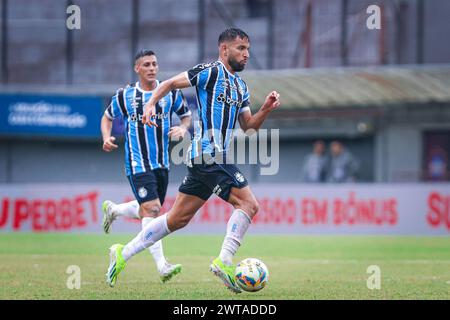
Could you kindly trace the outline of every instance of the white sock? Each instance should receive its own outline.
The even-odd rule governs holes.
[[[113,212],[118,216],[124,216],[132,218],[140,218],[139,211],[139,203],[135,200],[132,201],[115,205],[112,208]]]
[[[221,250],[219,256],[223,263],[227,265],[232,265],[232,259],[236,253],[242,242],[242,240],[251,223],[250,217],[242,210],[236,208],[233,212],[227,224],[227,230],[225,238],[223,242]]]
[[[167,226],[167,213],[154,219],[147,224],[138,235],[127,244],[123,247],[122,254],[125,260],[128,261],[131,257],[149,247],[170,233],[170,232]]]
[[[167,262],[164,255],[163,250],[162,242],[163,241],[159,240],[156,242],[148,248],[154,259],[156,264],[159,271],[160,272],[162,271],[164,267]],[[142,229],[144,229],[151,221],[155,219],[156,218],[148,217],[143,217],[142,220],[141,225],[142,223]]]

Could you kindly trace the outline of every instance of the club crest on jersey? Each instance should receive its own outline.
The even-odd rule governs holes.
[[[236,172],[235,175],[236,180],[241,183],[243,183],[245,180],[245,178],[242,173],[238,172]]]
[[[147,191],[145,187],[141,187],[140,189],[139,187],[138,194],[140,198],[145,198],[147,195]]]

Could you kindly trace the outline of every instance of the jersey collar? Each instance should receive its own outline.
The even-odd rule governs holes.
[[[142,89],[138,80],[135,84],[135,85],[137,89],[143,93],[151,93],[159,86],[160,82],[159,80],[156,80],[156,87],[151,91],[147,91]]]

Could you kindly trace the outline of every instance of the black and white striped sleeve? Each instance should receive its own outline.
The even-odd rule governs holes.
[[[124,97],[124,89],[120,88],[112,98],[110,103],[105,112],[106,117],[112,120],[120,116],[127,116],[127,114]]]
[[[177,115],[180,119],[191,115],[191,112],[188,107],[188,104],[181,90],[173,90],[172,92],[174,104],[173,105],[174,110]]]

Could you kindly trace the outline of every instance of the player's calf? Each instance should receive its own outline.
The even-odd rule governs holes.
[[[179,229],[183,228],[189,223],[193,216],[194,215],[169,214],[171,215],[168,215],[168,227],[171,231],[172,232]]]
[[[256,215],[259,210],[259,204],[256,200],[254,201],[248,201],[243,203],[243,204],[235,206],[235,209],[239,209],[247,213],[250,218],[252,218]]]
[[[231,192],[230,197],[228,201],[234,208],[244,211],[251,219],[256,215],[259,210],[259,204],[255,197],[248,187],[240,189],[233,188]]]

